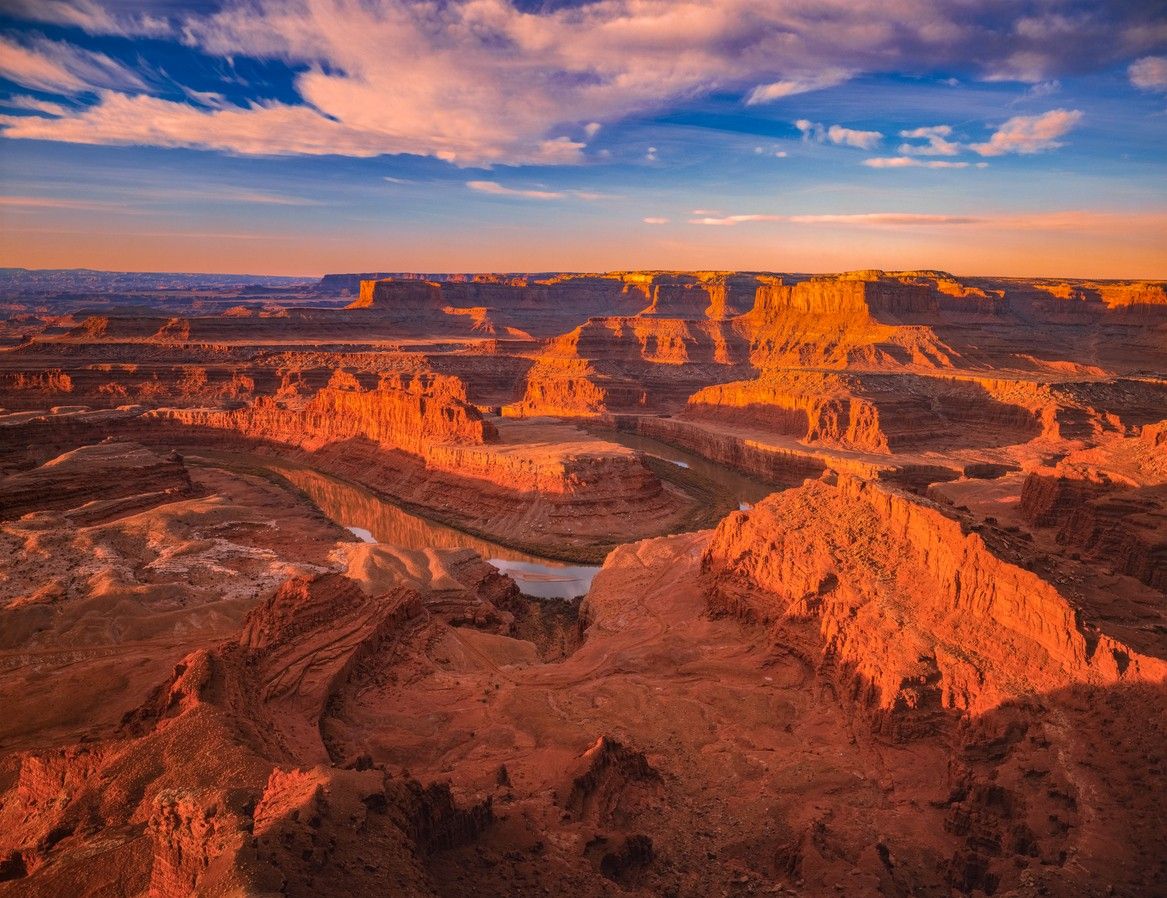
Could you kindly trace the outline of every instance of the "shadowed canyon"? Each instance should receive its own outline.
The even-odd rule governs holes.
[[[1025,280],[925,272],[646,272],[487,275],[343,274],[308,282],[165,284],[97,280],[71,292],[51,283],[5,280],[0,312],[0,896],[748,896],[1150,896],[1167,894],[1167,293],[1163,282]]]

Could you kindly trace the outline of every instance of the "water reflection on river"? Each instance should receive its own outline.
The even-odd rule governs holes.
[[[412,549],[437,548],[469,548],[512,577],[524,593],[543,598],[572,598],[586,593],[599,567],[568,564],[539,557],[503,546],[412,514],[356,485],[327,476],[311,469],[267,459],[250,459],[279,474],[308,495],[324,514],[366,542],[380,542]]]
[[[646,436],[606,428],[594,427],[588,429],[602,439],[628,447],[673,464],[712,484],[723,494],[731,499],[742,510],[746,510],[776,490],[775,486],[766,484],[731,469],[725,465],[699,455]]]

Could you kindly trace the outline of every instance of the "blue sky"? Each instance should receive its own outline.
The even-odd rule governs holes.
[[[869,267],[931,267],[966,273],[1167,278],[1167,15],[1158,3],[884,1],[809,4],[774,0],[603,0],[590,4],[380,0],[254,0],[216,4],[6,0],[0,23],[0,265],[314,274],[346,270],[593,270],[655,267],[824,271]]]

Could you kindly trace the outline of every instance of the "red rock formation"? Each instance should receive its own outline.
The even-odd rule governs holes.
[[[362,763],[347,770],[328,765],[328,744],[320,720],[363,660],[399,640],[422,610],[418,595],[407,590],[372,598],[347,579],[331,575],[291,582],[251,614],[239,641],[194,653],[177,666],[173,680],[126,720],[120,737],[86,748],[24,755],[17,778],[0,804],[0,855],[19,858],[18,887],[26,895],[101,893],[126,896],[271,892],[305,896],[316,892],[316,879],[326,869],[331,887],[350,892],[374,885],[409,895],[429,895],[424,855],[474,837],[492,819],[489,802],[461,811],[445,787],[423,787]],[[94,866],[90,858],[99,844],[104,863]]]
[[[1138,652],[1098,628],[1105,625],[1049,583],[1005,557],[932,504],[878,484],[842,477],[836,487],[817,481],[771,497],[749,512],[730,515],[719,527],[703,562],[711,608],[760,620],[811,619],[821,632],[823,662],[837,665],[854,698],[892,730],[926,725],[928,714],[948,709],[980,714],[1030,689],[1052,691],[1077,683],[1103,684],[1157,682],[1167,675],[1167,660]]]
[[[935,377],[835,374],[789,370],[769,372],[756,380],[707,387],[691,396],[683,417],[790,435],[808,444],[886,454],[925,447],[937,449],[1024,442],[1038,433],[1038,420],[1028,409],[1000,403],[977,381]]]
[[[744,340],[732,325],[721,322],[639,317],[594,319],[549,343],[528,373],[524,399],[507,409],[508,414],[529,415],[591,416],[602,413],[639,410],[664,411],[679,409],[688,395],[699,385],[731,379],[747,370]]]
[[[1134,488],[1077,477],[1058,476],[1034,472],[1027,477],[1022,492],[1020,510],[1026,521],[1034,526],[1056,528],[1056,541],[1096,564],[1119,573],[1130,575],[1156,589],[1167,592],[1167,484]]]
[[[364,392],[350,375],[339,374],[300,409],[289,407],[272,398],[262,397],[246,408],[230,411],[184,410],[170,413],[174,419],[190,425],[226,429],[251,437],[288,443],[310,450],[332,443],[361,437],[381,446],[423,454],[435,443],[479,445],[498,440],[497,429],[466,401],[465,390],[458,379],[436,375],[389,375],[372,391]]]
[[[89,522],[116,509],[123,514],[129,507],[142,508],[194,495],[195,491],[181,457],[172,454],[168,457],[134,444],[112,442],[84,447],[64,454],[30,471],[0,477],[0,520],[12,519],[33,511],[77,509],[73,517],[77,523]]]

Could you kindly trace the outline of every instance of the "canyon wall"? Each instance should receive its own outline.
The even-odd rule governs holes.
[[[422,456],[436,443],[480,445],[498,440],[497,429],[466,401],[465,389],[458,379],[449,376],[395,374],[384,377],[375,390],[363,391],[352,376],[339,371],[328,385],[297,409],[270,397],[262,397],[244,408],[231,410],[192,409],[171,411],[170,418],[185,424],[228,430],[250,437],[292,444],[311,451],[329,443],[364,438],[384,448],[398,448]]]
[[[702,389],[689,398],[683,417],[792,436],[805,443],[882,454],[923,448],[940,449],[959,446],[1001,445],[1023,442],[1040,433],[1039,417],[1023,406],[999,402],[976,380],[908,375],[886,376],[784,370],[767,372],[756,380],[717,385]]]
[[[841,476],[835,486],[818,480],[772,496],[747,513],[734,513],[719,526],[702,564],[711,609],[756,620],[809,619],[819,628],[823,663],[834,663],[854,700],[874,714],[879,727],[904,734],[927,728],[929,716],[949,709],[978,715],[1028,691],[1051,692],[1074,684],[1159,683],[1167,674],[1167,659],[1142,653],[1107,633],[1103,622],[1052,584],[1009,558],[1009,546],[992,546],[931,503],[877,483]]]

